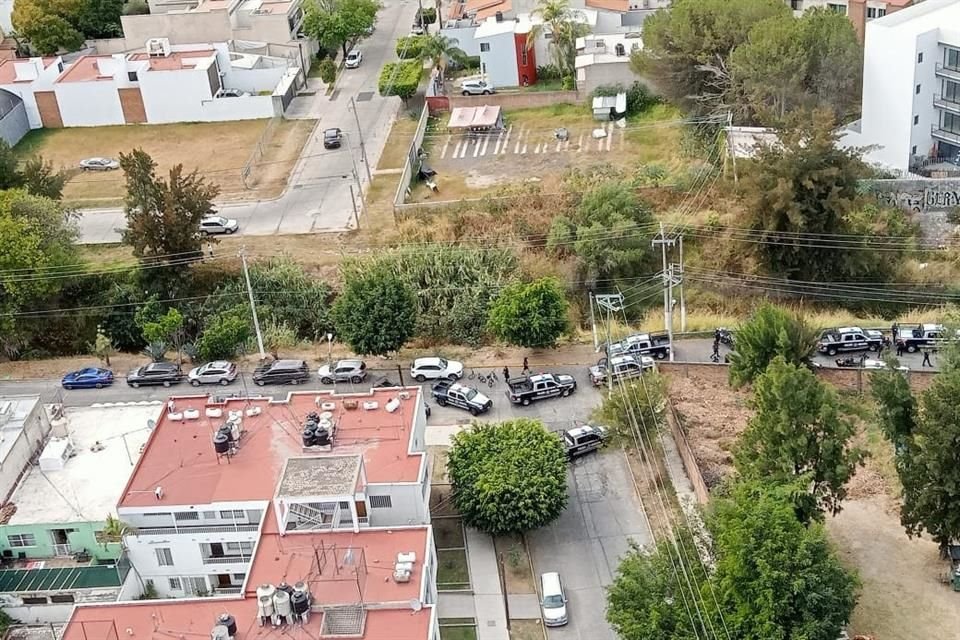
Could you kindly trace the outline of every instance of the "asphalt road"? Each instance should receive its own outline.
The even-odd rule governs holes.
[[[394,119],[402,104],[398,97],[383,98],[379,94],[377,84],[380,69],[385,63],[396,59],[395,44],[398,37],[408,35],[418,4],[409,0],[396,0],[382,4],[375,33],[358,45],[364,54],[360,68],[341,71],[332,95],[327,96],[321,86],[314,95],[302,95],[293,100],[284,117],[317,119],[319,123],[305,145],[288,181],[285,191],[280,198],[220,205],[221,214],[239,220],[241,235],[296,234],[350,229],[355,226],[352,187],[358,208],[363,208],[358,189],[368,187],[367,172],[360,149],[361,132],[371,174],[376,167]],[[79,223],[81,244],[118,243],[125,220],[121,209],[92,209],[83,211]],[[323,129],[339,127],[345,134],[343,148],[325,151],[322,142]],[[354,116],[351,97],[358,112]],[[355,169],[360,183],[352,176]],[[189,158],[183,158],[185,163],[189,168]]]

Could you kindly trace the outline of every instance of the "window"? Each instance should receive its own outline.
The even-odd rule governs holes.
[[[206,578],[202,577],[184,577],[185,592],[191,595],[195,595],[200,594],[205,595],[209,592]]]
[[[942,129],[949,132],[956,133],[960,133],[960,116],[952,113],[944,112],[942,119]]]
[[[231,574],[233,580],[237,582],[241,582],[245,579],[246,575],[247,574],[241,573],[237,573],[235,574]]]
[[[170,548],[157,548],[155,550],[157,561],[159,566],[173,566],[173,562],[172,553]]]
[[[949,101],[960,103],[960,83],[947,80],[944,84],[944,89],[943,98]]]
[[[338,505],[340,509],[344,510],[349,509],[350,503],[346,501],[340,501]]]
[[[521,65],[524,66],[528,65],[528,52],[526,46],[522,46],[521,51]]]
[[[245,514],[244,510],[221,510],[220,513],[220,518],[229,520],[232,519],[243,519]]]
[[[35,536],[29,533],[27,534],[16,534],[8,535],[8,541],[10,546],[15,548],[32,547],[36,545]]]
[[[174,513],[174,517],[176,521],[195,520],[199,520],[199,513],[190,511],[192,512],[178,512]]]
[[[877,11],[877,17],[884,17],[886,14],[886,9],[884,8],[878,8]]]
[[[945,66],[954,69],[960,69],[960,50],[956,49],[947,48],[945,52]]]
[[[919,95],[921,91],[921,84],[917,84],[915,88],[915,94]]]
[[[886,8],[879,8],[867,7],[867,18],[872,19],[881,17],[885,16],[886,12]]]
[[[224,543],[224,547],[228,552],[232,552],[234,554],[240,554],[251,555],[253,548],[253,542],[228,542]]]
[[[41,605],[49,603],[46,597],[38,596],[34,597],[23,597],[22,600],[25,605]]]
[[[480,52],[489,52],[490,50],[490,44],[488,43],[481,42],[480,45]]]
[[[912,148],[911,152],[912,153],[910,154],[915,156],[917,153],[917,147],[915,144]]]
[[[847,9],[845,5],[829,3],[828,2],[827,7],[830,11],[841,14],[846,15]]]
[[[919,64],[923,62],[923,52],[919,52],[917,58],[917,63]]]
[[[392,500],[390,495],[386,495],[384,496],[370,496],[369,499],[371,508],[392,508]]]
[[[791,0],[790,5],[791,3],[791,9],[794,11],[798,11],[802,10],[802,0]]]
[[[204,511],[203,514],[203,518],[206,519],[216,519],[217,516],[216,511]]]
[[[913,119],[913,124],[916,125],[919,123],[919,116],[917,115],[915,115]]]
[[[150,512],[148,513],[144,513],[143,516],[146,517],[163,518],[167,518],[171,516],[171,513],[166,513]]]
[[[176,590],[178,591],[182,589],[181,581],[180,578],[169,578],[168,583],[169,581],[169,588],[172,590]]]
[[[73,594],[59,594],[57,595],[53,595],[49,598],[51,603],[74,603],[75,601]]]
[[[246,514],[247,516],[247,521],[251,523],[259,523],[260,520],[263,513],[259,510],[247,510]]]
[[[138,75],[137,71],[129,71],[128,74],[128,80],[132,82],[137,82],[138,80]]]

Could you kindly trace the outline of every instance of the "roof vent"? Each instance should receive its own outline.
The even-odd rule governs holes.
[[[393,578],[396,583],[409,583],[413,572],[413,568],[416,561],[416,552],[408,552],[406,553],[398,553],[396,559],[394,569]]]

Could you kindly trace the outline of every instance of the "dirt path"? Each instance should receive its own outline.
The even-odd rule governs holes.
[[[908,539],[899,521],[899,517],[886,498],[876,497],[845,502],[843,510],[837,517],[828,519],[826,524],[831,538],[838,547],[845,562],[856,567],[863,583],[861,595],[851,623],[853,633],[875,635],[878,640],[918,640],[957,637],[960,626],[960,595],[939,583],[938,576],[947,569],[947,564],[939,559],[937,546],[929,540]]]

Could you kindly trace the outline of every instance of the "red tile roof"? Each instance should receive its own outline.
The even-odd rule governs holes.
[[[113,80],[113,75],[107,76],[101,75],[98,65],[99,61],[104,59],[108,60],[113,57],[109,55],[86,55],[79,58],[60,74],[55,82],[79,82],[94,81]]]
[[[160,71],[164,71],[186,69],[190,69],[194,68],[195,62],[185,63],[185,60],[197,58],[209,58],[215,55],[215,49],[211,48],[206,48],[197,50],[173,52],[166,56],[151,56],[145,52],[131,54],[128,59],[132,61],[140,61],[149,60],[149,65],[151,70]]]
[[[120,499],[119,508],[171,505],[198,505],[224,501],[270,500],[273,496],[287,458],[326,454],[305,452],[302,446],[301,433],[306,414],[319,410],[318,402],[333,402],[336,431],[332,454],[362,453],[367,481],[372,483],[417,482],[426,459],[423,453],[409,453],[419,388],[409,388],[412,397],[391,414],[384,409],[387,401],[397,396],[396,390],[379,389],[366,393],[337,395],[329,391],[291,393],[287,400],[277,401],[262,398],[229,400],[224,404],[213,404],[208,396],[171,397],[176,414],[192,408],[200,413],[200,419],[175,421],[170,418],[169,404],[164,409]],[[260,414],[242,418],[243,434],[238,452],[228,459],[218,459],[212,444],[213,434],[225,421],[229,411],[243,411],[259,407]],[[374,410],[344,408],[343,400],[350,398],[361,402],[375,400],[379,406]],[[213,418],[204,415],[207,407],[223,408],[223,417]],[[163,497],[158,500],[154,492],[160,486]]]

